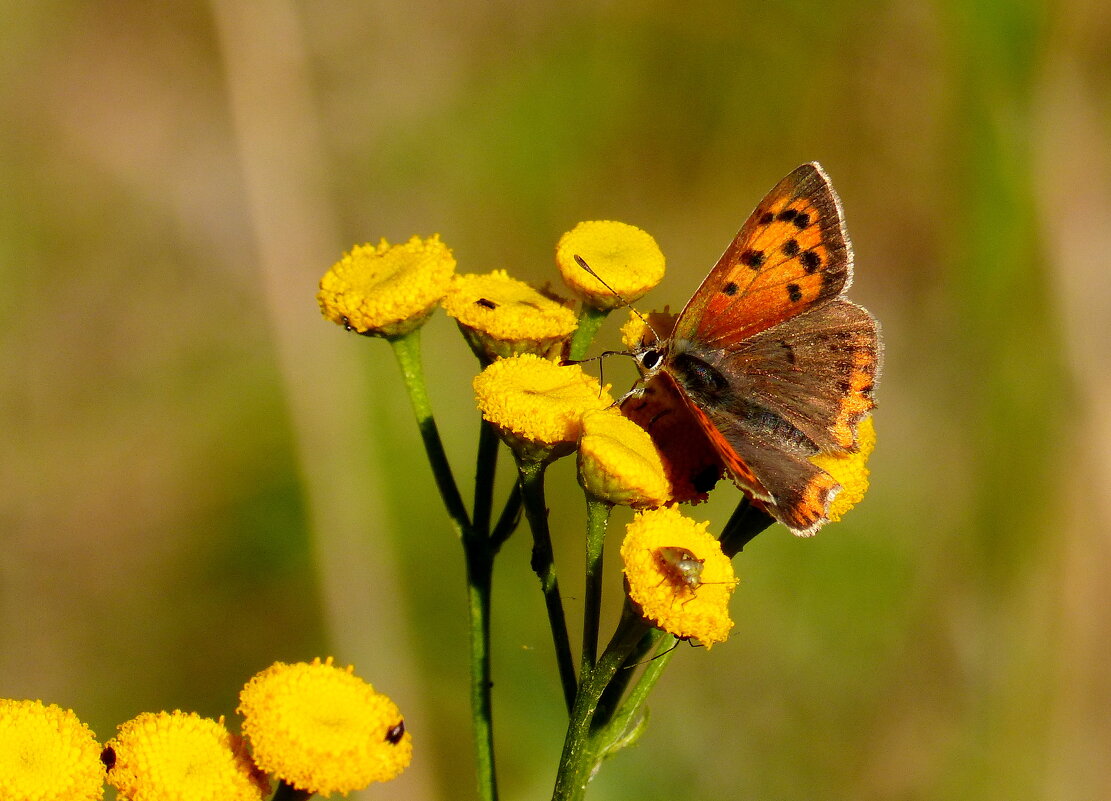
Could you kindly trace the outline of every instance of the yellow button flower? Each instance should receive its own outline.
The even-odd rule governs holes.
[[[488,364],[496,357],[505,357],[520,353],[532,353],[543,356],[558,356],[558,346],[575,330],[577,322],[575,313],[561,302],[545,295],[523,282],[512,278],[502,269],[488,274],[456,276],[442,304],[449,316],[454,317],[472,349],[483,362]]]
[[[538,461],[556,458],[573,451],[582,433],[582,417],[587,411],[606,408],[614,403],[607,390],[577,365],[561,366],[535,355],[523,354],[494,362],[475,378],[473,384],[478,408],[484,418],[495,426],[504,440],[521,458]]]
[[[373,782],[393,779],[405,769],[412,758],[412,740],[396,704],[353,673],[353,668],[339,669],[330,658],[323,662],[287,664],[277,662],[251,679],[241,692],[239,710],[244,716],[243,731],[250,740],[256,762],[272,775],[297,788],[326,796],[363,789]]]
[[[600,309],[612,309],[638,299],[662,281],[665,269],[665,259],[654,239],[645,231],[625,223],[610,221],[589,221],[580,223],[560,238],[556,251],[556,262],[565,283],[588,304]],[[608,286],[586,271],[574,257],[579,256]]]
[[[108,781],[116,790],[120,801],[146,801],[153,798],[162,801],[260,801],[270,794],[269,779],[254,765],[241,738],[228,732],[222,718],[218,721],[192,713],[174,712],[143,713],[120,726],[118,734],[105,746],[104,759],[109,766]]]
[[[615,504],[635,506],[660,506],[670,498],[670,486],[660,455],[648,434],[638,425],[625,417],[616,408],[587,412],[583,417],[582,427],[583,433],[579,446],[578,459],[580,481],[586,490],[597,497]]]
[[[105,769],[100,759],[101,749],[90,729],[70,710],[53,705],[45,705],[40,701],[0,699],[0,798],[4,801],[97,801],[103,797]]]
[[[638,513],[628,526],[621,550],[629,596],[646,620],[676,637],[696,639],[708,648],[726,639],[733,625],[728,612],[728,601],[737,583],[730,560],[723,554],[719,542],[707,532],[708,523],[697,523],[671,506]]]
[[[876,435],[873,418],[870,416],[858,424],[858,451],[854,453],[831,455],[820,454],[810,458],[812,463],[824,470],[840,483],[842,488],[831,503],[829,511],[829,521],[834,522],[839,521],[845,513],[862,500],[869,486],[867,462],[876,444]]]
[[[671,501],[682,503],[698,503],[707,499],[708,494],[722,475],[723,463],[715,447],[667,375],[658,375],[641,386],[638,393],[627,396],[622,403],[620,412],[647,431],[662,459],[671,487]]]
[[[436,235],[424,240],[414,236],[405,244],[391,246],[384,238],[377,246],[369,244],[354,247],[322,277],[317,298],[324,317],[359,333],[392,337],[399,336],[420,326],[447,291],[457,263],[449,250]]]

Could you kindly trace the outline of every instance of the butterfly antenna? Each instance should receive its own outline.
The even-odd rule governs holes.
[[[604,358],[615,355],[624,356],[635,356],[631,351],[616,351],[610,350],[604,352],[597,356],[579,360],[564,359],[560,362],[561,366],[577,365],[597,361],[599,362],[599,397],[602,396],[604,383]]]
[[[661,339],[655,329],[649,322],[647,318],[636,309],[619,293],[594,271],[580,255],[574,254],[575,261],[589,274],[594,277],[619,300],[635,314],[653,334],[658,343]]]

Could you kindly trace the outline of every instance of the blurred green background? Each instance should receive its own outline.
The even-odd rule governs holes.
[[[656,690],[647,735],[598,774],[590,798],[1093,800],[1111,797],[1111,212],[1111,7],[1094,1],[1030,2],[624,3],[335,2],[4,3],[0,71],[0,696],[40,698],[73,708],[104,739],[138,711],[178,708],[231,716],[240,684],[273,661],[332,654],[399,701],[416,742],[416,762],[396,784],[372,788],[361,798],[466,799],[472,796],[461,553],[437,500],[389,348],[321,320],[313,296],[321,273],[355,242],[440,232],[466,273],[501,268],[538,283],[552,279],[556,238],[581,219],[620,219],[651,231],[670,260],[668,277],[642,306],[682,305],[767,188],[802,161],[821,160],[844,200],[858,268],[852,295],[882,321],[887,344],[870,496],[843,521],[806,542],[773,528],[738,556],[734,638],[711,651],[683,649]],[[562,742],[563,714],[526,536],[514,537],[496,568],[495,704],[504,799],[545,799]],[[477,424],[469,383],[476,363],[442,315],[426,328],[426,357],[441,428],[463,484],[468,485]],[[583,504],[569,460],[551,470],[550,506],[571,620],[580,614]],[[737,496],[726,487],[693,513],[721,528]],[[618,595],[618,514],[611,539],[611,599]],[[624,389],[632,369],[612,362],[606,378]],[[617,343],[610,325],[597,348]]]

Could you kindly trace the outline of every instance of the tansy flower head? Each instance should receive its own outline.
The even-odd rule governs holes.
[[[328,659],[324,662],[286,664],[278,662],[255,676],[241,691],[239,710],[244,717],[243,731],[250,740],[256,762],[272,775],[297,788],[327,797],[333,792],[346,793],[366,787],[373,782],[390,780],[400,774],[412,759],[412,741],[396,704],[353,673],[353,668],[339,669]]]
[[[100,760],[101,749],[90,729],[70,710],[53,705],[45,705],[40,701],[0,699],[0,798],[4,801],[94,801],[103,798],[104,766]]]
[[[497,357],[504,357],[519,353],[532,353],[543,356],[548,355],[575,330],[577,322],[575,313],[564,304],[542,294],[524,282],[511,278],[503,269],[488,274],[456,276],[442,304],[449,316],[454,317],[472,349],[485,365]]]
[[[679,393],[670,377],[662,373],[649,380],[635,393],[623,399],[620,412],[648,432],[663,462],[664,469],[670,483],[672,501],[697,503],[706,499],[710,491],[722,475],[723,461],[703,428]]]
[[[227,731],[222,718],[218,721],[191,713],[176,712],[143,713],[120,726],[118,734],[105,746],[104,761],[109,765],[108,782],[116,788],[120,801],[260,801],[270,793],[269,780],[254,765],[241,738]]]
[[[708,648],[726,639],[733,625],[728,613],[728,602],[737,582],[730,560],[723,554],[717,540],[707,532],[708,523],[696,523],[673,507],[663,507],[638,513],[628,527],[621,549],[629,596],[645,618],[661,629],[679,638],[695,638]]]
[[[324,317],[359,333],[391,337],[403,335],[421,325],[446,292],[455,268],[455,261],[449,249],[435,235],[425,241],[414,235],[406,244],[390,246],[384,238],[378,246],[367,244],[354,247],[322,277],[317,298]]]
[[[556,251],[556,262],[565,283],[588,304],[600,309],[610,309],[637,300],[662,281],[665,269],[665,259],[656,242],[649,234],[638,228],[624,223],[609,221],[588,221],[580,223],[560,238]],[[608,286],[586,271],[574,257],[579,256]]]
[[[484,418],[495,426],[504,440],[523,459],[541,461],[565,455],[573,450],[582,433],[582,417],[587,411],[606,408],[614,403],[607,390],[577,365],[561,366],[535,355],[523,354],[494,362],[475,378],[473,384],[478,408]]]
[[[615,408],[586,412],[582,421],[583,434],[579,445],[578,460],[580,481],[585,489],[593,495],[611,503],[635,506],[660,506],[670,498],[670,487],[661,458],[648,434],[638,425],[625,417]]]
[[[867,462],[875,446],[876,436],[873,418],[870,416],[858,424],[858,451],[853,453],[831,455],[819,454],[811,457],[811,462],[828,473],[843,487],[831,503],[828,517],[831,522],[839,521],[845,513],[862,500],[869,486]]]

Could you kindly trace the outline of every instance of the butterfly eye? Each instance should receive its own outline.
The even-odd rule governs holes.
[[[641,365],[647,370],[653,370],[659,365],[662,360],[662,356],[658,350],[649,350],[642,353],[639,357]]]

